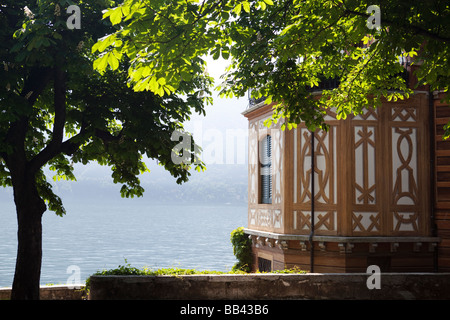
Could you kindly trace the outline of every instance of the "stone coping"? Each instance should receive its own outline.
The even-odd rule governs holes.
[[[404,242],[417,242],[436,243],[442,240],[438,237],[407,236],[331,236],[315,235],[311,238],[315,242],[328,242],[351,243],[381,243]],[[262,237],[269,238],[277,240],[286,241],[288,240],[309,241],[310,237],[309,235],[286,234],[282,234],[270,232],[256,230],[252,229],[244,228],[244,233],[249,235]]]
[[[209,274],[187,275],[130,276],[116,275],[108,276],[100,275],[91,276],[90,300],[267,300],[303,300],[387,300],[450,300],[450,273],[417,273],[379,273],[379,288],[369,288],[368,284],[372,283],[373,273],[322,273],[288,274],[267,273],[259,274]],[[84,286],[79,290],[66,285],[41,286],[41,300],[86,300]],[[11,288],[0,288],[0,299],[9,299]]]
[[[379,288],[370,288],[372,273],[334,273],[282,274],[268,273],[264,274],[185,275],[178,276],[91,276],[90,300],[121,300],[125,299],[140,300],[274,300],[308,299],[343,300],[382,300],[386,299],[401,300],[409,300],[450,299],[450,273],[379,273]]]
[[[44,285],[40,286],[40,300],[82,300],[86,299],[85,284],[76,284],[72,285]],[[0,300],[9,300],[11,295],[12,287],[0,287]]]

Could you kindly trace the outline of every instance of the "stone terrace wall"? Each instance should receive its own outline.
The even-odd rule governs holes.
[[[57,285],[53,286],[42,286],[40,289],[40,300],[82,300],[87,298],[87,294],[84,290],[84,286],[80,286],[79,288],[72,288],[68,286],[64,285]],[[9,300],[11,295],[11,288],[0,288],[0,300]]]
[[[381,273],[381,289],[368,289],[367,282],[370,274],[360,273],[358,274],[263,274],[241,275],[200,275],[178,276],[91,276],[90,300],[140,299],[205,300],[211,299],[218,300],[241,300],[270,299],[274,300],[299,299],[392,299],[402,300],[450,299],[450,273],[411,273],[407,274],[391,273]]]
[[[262,300],[266,299],[275,300],[308,299],[315,300],[322,299],[345,300],[355,299],[366,300],[370,299],[379,300],[450,300],[450,273],[381,273],[380,278],[380,289],[368,289],[367,284],[370,275],[365,273],[351,274],[334,274],[261,274],[239,275],[200,275],[178,276],[92,276],[89,300],[96,300],[254,300]],[[78,289],[72,289],[67,286],[41,286],[41,300],[81,300],[86,299],[84,288]],[[0,300],[9,300],[11,288],[1,288],[0,293]]]

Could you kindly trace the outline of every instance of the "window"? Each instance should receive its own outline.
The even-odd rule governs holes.
[[[261,180],[260,178],[261,186],[261,203],[266,204],[272,204],[272,177],[271,173],[272,169],[272,163],[271,140],[271,136],[267,135],[260,143],[260,170]]]
[[[261,272],[271,272],[272,270],[272,261],[264,258],[258,257],[258,270]]]

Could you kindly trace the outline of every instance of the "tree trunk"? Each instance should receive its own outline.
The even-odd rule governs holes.
[[[17,256],[14,279],[12,287],[11,300],[39,300],[39,294],[42,254],[42,216],[46,209],[45,203],[40,196],[36,187],[33,174],[33,176],[22,179],[22,183],[13,183],[14,187],[14,199],[16,206],[18,225],[18,247]]]

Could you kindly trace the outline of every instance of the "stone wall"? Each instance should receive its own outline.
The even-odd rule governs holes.
[[[389,299],[401,300],[450,299],[450,273],[412,273],[408,274],[392,273],[381,273],[379,279],[380,289],[369,289],[366,282],[375,283],[373,276],[365,273],[356,274],[262,274],[240,275],[209,275],[167,276],[91,276],[90,300],[160,299],[183,300],[262,300],[267,299],[276,300],[299,299]]]
[[[450,273],[381,273],[379,279],[379,288],[368,289],[367,283],[369,286],[377,284],[373,275],[365,273],[349,274],[334,274],[285,274],[211,275],[163,276],[92,276],[89,300],[245,300],[280,300],[303,299],[317,300],[321,299],[344,300],[356,299],[365,300],[450,300]],[[82,300],[87,298],[84,288],[74,289],[63,285],[41,287],[41,300]],[[9,300],[11,288],[0,288],[0,300]]]
[[[42,286],[40,289],[40,300],[82,300],[87,298],[87,294],[84,290],[84,286],[77,287],[73,288],[66,285],[56,285],[52,286]],[[0,300],[9,300],[11,295],[11,288],[0,288]]]

